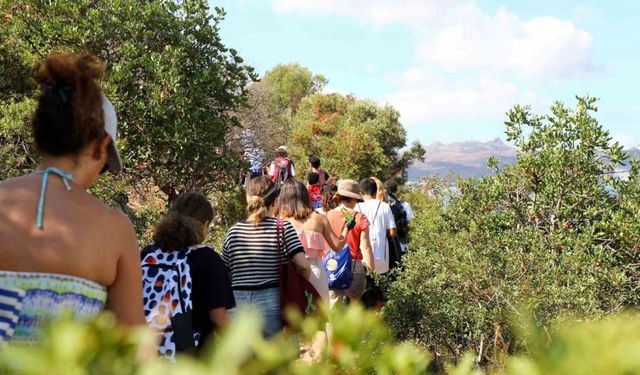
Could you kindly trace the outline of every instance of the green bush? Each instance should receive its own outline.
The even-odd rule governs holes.
[[[142,353],[153,347],[153,334],[146,330],[126,333],[116,328],[112,316],[106,315],[87,325],[65,321],[52,325],[48,330],[42,345],[31,347],[8,347],[0,351],[0,366],[6,374],[84,374],[111,374],[115,375],[136,374],[152,375],[173,374],[345,374],[426,374],[428,355],[409,344],[393,342],[391,333],[375,314],[354,304],[349,309],[338,311],[340,318],[334,318],[333,333],[330,348],[320,360],[304,361],[298,359],[299,349],[296,342],[282,335],[268,341],[261,338],[262,322],[259,314],[251,310],[242,311],[228,330],[215,339],[200,358],[179,357],[175,365],[159,358],[144,361],[140,359]],[[310,339],[322,324],[323,319],[299,320],[294,329],[301,333],[302,339]]]
[[[299,359],[296,342],[282,335],[266,341],[261,336],[262,322],[258,314],[251,310],[244,310],[227,330],[217,337],[200,357],[178,357],[176,364],[148,355],[155,349],[152,332],[144,329],[126,332],[117,327],[111,315],[106,314],[89,324],[61,321],[49,327],[41,345],[28,347],[4,347],[0,352],[0,369],[3,374],[50,375],[77,375],[100,374],[120,375],[217,374],[294,374],[301,375],[356,374],[411,375],[428,374],[428,355],[411,344],[404,342],[394,342],[390,332],[374,313],[354,305],[345,310],[339,311],[333,316],[334,332],[329,348],[322,357],[309,362]],[[476,365],[476,356],[470,353],[465,354],[458,365],[447,364],[447,373],[454,375],[481,375],[485,374],[518,375],[617,375],[640,374],[640,358],[636,354],[640,348],[640,320],[636,314],[623,314],[596,321],[582,322],[571,320],[559,320],[554,323],[556,329],[549,331],[539,327],[534,318],[518,320],[518,334],[529,353],[506,358],[506,367],[493,370],[481,370]],[[298,321],[296,328],[304,339],[309,339],[322,324],[322,319],[309,318]]]
[[[527,349],[514,333],[518,326],[509,322],[512,315],[523,315],[520,306],[530,306],[538,326],[547,327],[553,319],[568,316],[590,319],[638,305],[637,289],[640,239],[639,172],[637,163],[633,162],[630,180],[621,180],[614,177],[614,168],[627,157],[591,115],[596,109],[592,98],[578,98],[578,106],[572,111],[558,103],[552,106],[550,116],[533,116],[527,108],[516,107],[508,113],[507,136],[518,148],[518,159],[515,165],[500,168],[493,162],[497,175],[480,179],[458,180],[454,190],[446,181],[438,185],[430,182],[435,202],[417,214],[405,270],[391,287],[389,301],[384,309],[384,319],[395,330],[397,338],[415,340],[431,350],[438,363],[444,358],[459,361],[464,353],[472,351],[480,364],[504,364],[504,355]]]

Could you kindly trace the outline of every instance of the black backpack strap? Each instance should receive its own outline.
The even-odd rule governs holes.
[[[374,224],[377,217],[378,212],[382,202],[380,201],[379,201],[376,211],[374,215],[374,216],[372,223],[372,227],[373,225]]]

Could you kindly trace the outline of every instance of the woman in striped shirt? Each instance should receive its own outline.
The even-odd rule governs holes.
[[[282,250],[278,244],[277,219],[270,216],[270,208],[276,196],[271,196],[273,184],[268,176],[261,176],[250,180],[246,188],[247,196],[247,219],[234,225],[227,234],[223,244],[222,259],[230,272],[233,291],[237,306],[253,305],[261,311],[265,320],[264,335],[268,337],[278,333],[282,328],[282,323],[280,310],[279,277],[280,265],[292,260],[301,275],[308,279],[311,271],[310,266],[305,256],[304,249],[295,230],[291,224],[285,221],[283,226]]]

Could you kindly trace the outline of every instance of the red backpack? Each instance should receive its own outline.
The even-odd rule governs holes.
[[[286,181],[291,175],[291,162],[288,158],[284,157],[277,157],[274,161],[274,169],[271,178],[274,183],[280,183]]]

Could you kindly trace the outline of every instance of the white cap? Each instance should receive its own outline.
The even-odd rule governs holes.
[[[288,153],[288,151],[287,147],[283,145],[284,146],[280,146],[275,150],[278,151],[282,151],[286,153]]]
[[[122,172],[122,162],[117,147],[117,116],[114,107],[110,101],[103,94],[103,109],[105,130],[107,134],[111,136],[112,140],[111,144],[109,146],[107,159],[106,163],[110,172],[116,174]]]

